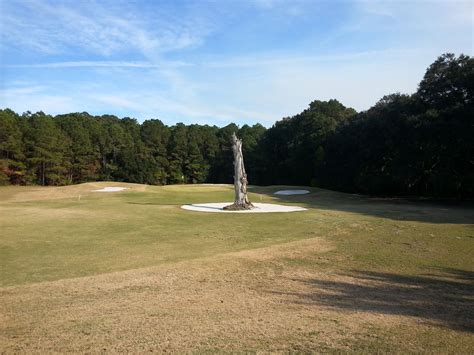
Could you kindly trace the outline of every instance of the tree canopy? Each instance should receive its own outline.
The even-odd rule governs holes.
[[[234,132],[243,140],[243,151],[250,184],[273,184],[313,185],[344,191],[383,195],[411,195],[465,197],[474,197],[474,60],[466,55],[443,54],[428,68],[415,93],[411,95],[396,93],[385,96],[370,109],[359,113],[336,100],[323,101],[315,100],[302,112],[292,117],[283,118],[268,129],[259,124],[239,127],[233,123],[223,127],[179,123],[169,127],[157,119],[149,119],[140,124],[133,118],[119,118],[111,115],[93,116],[85,112],[64,114],[53,117],[42,112],[18,114],[9,109],[0,110],[0,184],[24,184],[61,185],[100,180],[110,180],[154,184],[199,183],[205,182],[232,183],[232,165],[231,136]]]

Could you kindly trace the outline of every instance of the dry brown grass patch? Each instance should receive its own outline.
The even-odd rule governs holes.
[[[376,284],[377,280],[359,280],[354,277],[314,270],[310,271],[296,266],[281,268],[275,267],[283,257],[302,257],[332,250],[332,244],[321,238],[312,239],[248,251],[225,254],[214,257],[162,266],[67,280],[3,288],[1,294],[0,349],[6,352],[84,352],[109,350],[125,352],[134,351],[172,351],[177,352],[218,350],[230,351],[257,350],[280,351],[305,351],[350,350],[354,344],[377,341],[377,336],[402,324],[420,328],[420,321],[410,316],[338,308],[319,302],[319,298],[338,297],[337,291],[316,285],[313,281],[347,284],[355,283]]]

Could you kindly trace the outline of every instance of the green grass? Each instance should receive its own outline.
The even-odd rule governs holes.
[[[468,206],[444,206],[421,202],[409,202],[394,200],[379,200],[315,189],[310,195],[275,198],[271,193],[282,187],[252,188],[250,196],[252,201],[303,205],[310,211],[281,214],[218,214],[184,211],[179,206],[188,203],[233,201],[232,186],[174,186],[158,187],[148,186],[140,192],[133,183],[130,190],[117,193],[92,193],[88,183],[76,187],[62,188],[52,189],[45,198],[28,200],[28,188],[0,187],[0,256],[2,263],[0,278],[3,286],[62,279],[130,269],[214,255],[221,253],[261,247],[296,240],[322,236],[338,244],[333,256],[347,255],[340,267],[375,269],[388,269],[406,272],[414,272],[425,267],[473,269],[472,255],[474,243],[474,210]],[[23,196],[21,201],[14,200],[15,194]],[[93,186],[107,186],[111,183],[97,184]]]
[[[146,192],[94,193],[82,195],[80,201],[75,197],[17,202],[7,201],[0,204],[1,215],[0,219],[1,243],[0,256],[2,260],[1,278],[2,286],[82,276],[149,266],[163,263],[208,256],[224,252],[256,247],[307,237],[306,233],[296,233],[289,223],[291,216],[259,215],[220,215],[184,211],[179,207],[185,203],[233,200],[231,187],[207,188],[184,187],[147,187]]]
[[[157,187],[133,184],[104,182],[54,188],[30,187],[0,187],[0,291],[6,306],[0,312],[6,314],[0,348],[21,350],[89,351],[94,348],[106,346],[119,351],[132,351],[151,341],[152,349],[178,351],[220,351],[224,350],[319,352],[438,352],[467,353],[474,347],[474,298],[474,207],[468,203],[444,203],[416,200],[371,198],[312,188],[309,195],[275,197],[272,193],[286,186],[250,187],[250,201],[289,204],[307,207],[305,212],[257,214],[221,214],[185,211],[179,207],[183,204],[233,201],[233,187],[229,185],[186,185]],[[272,252],[273,259],[262,259],[259,253],[242,258],[231,258],[226,253],[264,248],[263,254]],[[113,193],[95,193],[90,190],[113,185],[128,186],[129,190]],[[175,344],[163,349],[162,332],[175,328]],[[98,276],[102,274],[161,265],[165,267],[151,269],[152,280],[147,270]],[[259,329],[270,333],[256,336],[251,330],[256,324],[266,324]],[[77,279],[56,283],[36,283],[98,275],[92,279]],[[227,320],[235,331],[228,331],[216,325]],[[113,347],[117,340],[111,334],[119,334],[124,347]],[[188,326],[199,330],[189,339]],[[167,292],[173,292],[174,299],[168,299]],[[208,258],[180,264],[176,262]],[[168,282],[167,271],[174,282]]]
[[[0,310],[7,320],[0,332],[0,348],[21,351],[85,351],[105,347],[119,351],[134,351],[149,343],[154,350],[187,351],[254,351],[265,350],[307,352],[436,352],[467,353],[474,347],[474,286],[474,207],[467,203],[437,203],[421,200],[371,198],[312,188],[309,195],[275,197],[272,193],[286,186],[251,187],[250,199],[255,202],[290,204],[307,207],[305,212],[256,214],[221,214],[185,211],[179,207],[183,204],[233,201],[233,187],[229,185],[158,186],[105,182],[54,188],[32,187],[0,187],[0,293],[6,306]],[[90,190],[113,185],[128,186],[129,190],[113,193],[97,193]],[[225,253],[250,250],[245,258],[231,258]],[[234,331],[215,325],[226,320]],[[265,333],[253,335],[254,324],[266,324],[257,328]],[[201,330],[189,337],[188,325]],[[165,267],[150,269],[154,279],[141,267]],[[168,329],[175,329],[174,337],[166,338]],[[252,254],[252,250],[265,247],[262,254]],[[107,274],[139,268],[131,273]],[[170,268],[172,282],[168,281],[166,268]],[[73,279],[83,276],[98,276],[90,279]],[[167,347],[163,339],[176,341]],[[115,337],[108,334],[115,334],[122,340],[117,345]],[[260,259],[269,253],[274,259]],[[72,279],[57,283],[41,282]]]

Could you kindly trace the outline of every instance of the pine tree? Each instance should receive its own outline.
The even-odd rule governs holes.
[[[98,171],[100,166],[99,159],[99,155],[93,144],[91,136],[90,127],[92,122],[92,117],[86,113],[75,113],[55,117],[55,120],[63,132],[67,134],[71,141],[71,148],[68,154],[70,162],[70,168],[68,172],[68,178],[71,183],[76,183],[88,181],[95,181],[98,177]]]
[[[187,145],[187,128],[183,123],[179,123],[171,128],[171,135],[170,140],[168,146],[168,157],[169,161],[168,174],[168,183],[183,183],[187,180],[184,174],[185,167],[185,163],[187,159],[187,154],[188,150]]]
[[[66,157],[66,153],[70,148],[70,139],[56,126],[52,117],[41,112],[33,114],[27,114],[21,117],[27,123],[25,132],[26,156],[28,182],[44,185],[59,185],[67,183],[67,171],[71,167]]]
[[[169,165],[167,157],[167,147],[169,140],[170,133],[168,128],[159,120],[154,119],[143,122],[140,133],[143,141],[147,150],[147,154],[150,160],[150,174],[148,182],[149,183],[162,185],[167,183]]]
[[[26,168],[24,162],[24,148],[22,142],[22,133],[19,127],[19,118],[17,114],[7,108],[6,110],[0,110],[0,184],[19,184],[24,183],[24,177],[26,172]]]

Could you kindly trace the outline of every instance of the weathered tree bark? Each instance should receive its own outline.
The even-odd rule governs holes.
[[[254,208],[252,204],[249,200],[247,194],[247,175],[245,171],[243,156],[242,151],[242,140],[238,139],[233,132],[232,139],[232,146],[234,158],[234,177],[235,199],[234,204],[224,207],[224,209],[229,210],[246,210]]]

